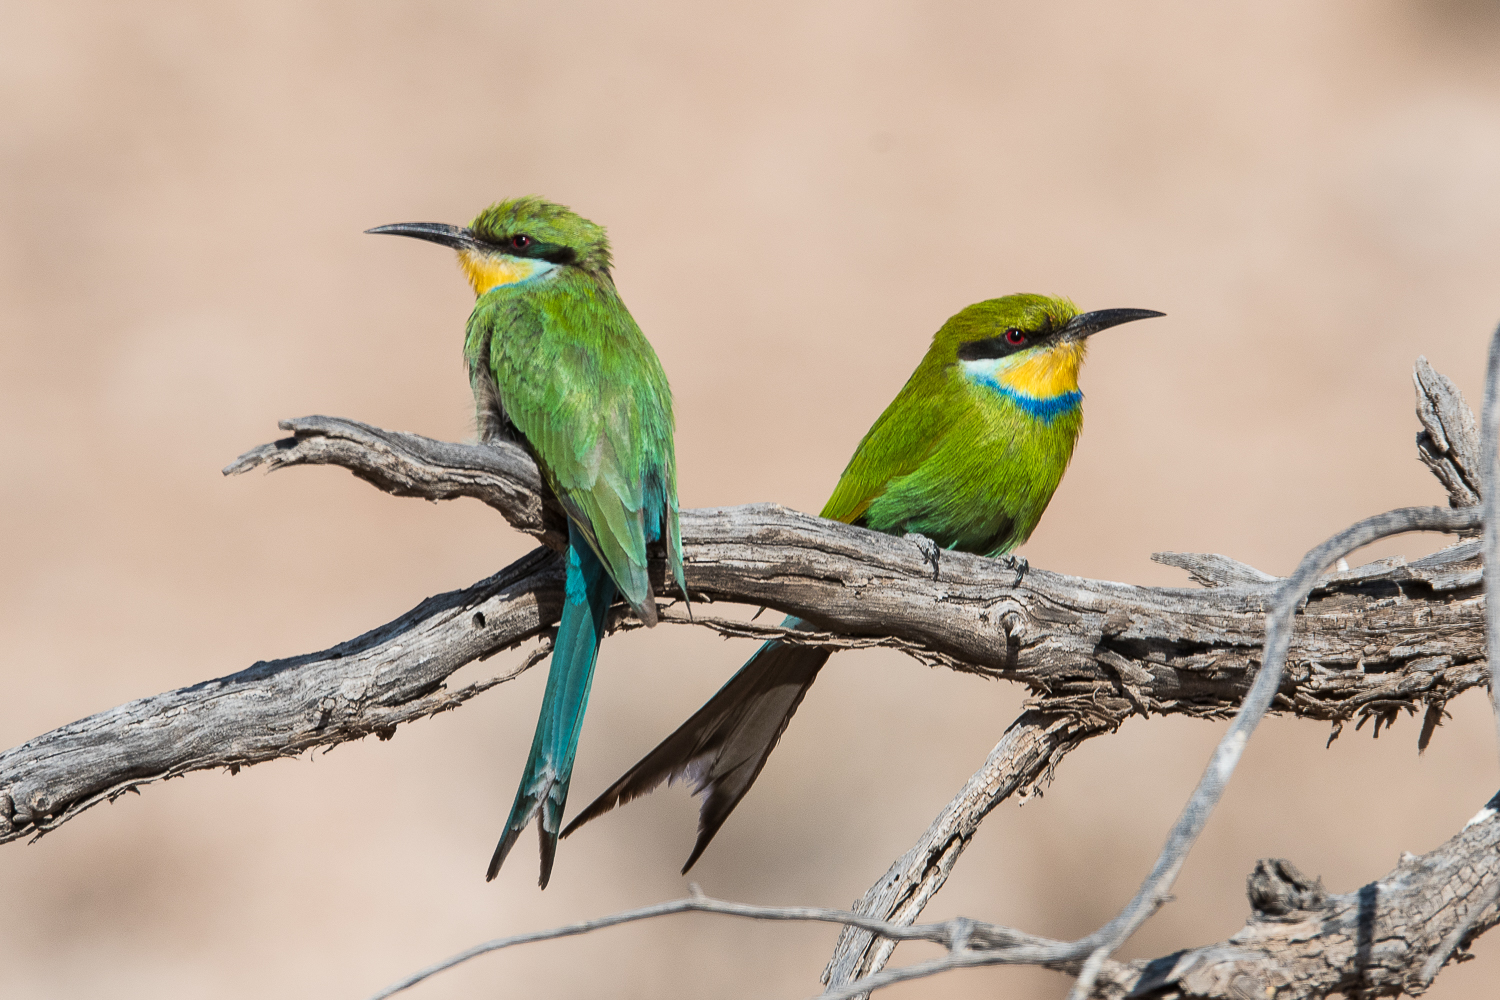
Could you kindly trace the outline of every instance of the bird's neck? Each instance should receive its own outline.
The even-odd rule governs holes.
[[[1033,417],[1048,422],[1063,414],[1081,408],[1082,396],[1078,384],[1078,373],[1086,353],[1086,344],[1081,341],[1064,342],[1045,349],[1035,349],[996,359],[978,359],[958,362],[966,379],[976,386],[1000,395]]]
[[[459,263],[478,297],[499,286],[531,280],[543,276],[559,266],[546,260],[491,254],[461,249],[458,253]]]

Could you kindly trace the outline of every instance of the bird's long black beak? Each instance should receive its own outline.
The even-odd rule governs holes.
[[[478,250],[481,246],[479,242],[468,229],[452,225],[439,223],[399,223],[380,226],[366,230],[367,234],[391,234],[421,239],[459,250],[467,249]]]
[[[1136,320],[1164,316],[1162,312],[1140,309],[1121,308],[1097,311],[1081,314],[1073,318],[1061,331],[1064,337],[1072,339],[1082,339],[1108,328]]]

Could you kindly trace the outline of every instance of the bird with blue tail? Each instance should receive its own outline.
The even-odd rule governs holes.
[[[514,803],[486,874],[492,881],[520,834],[535,816],[540,838],[540,886],[548,885],[597,655],[609,610],[618,593],[648,627],[659,619],[649,575],[647,545],[662,543],[673,580],[686,599],[677,496],[671,394],[661,362],[622,302],[610,273],[611,255],[605,230],[564,207],[532,196],[494,203],[465,227],[436,223],[405,223],[377,227],[367,232],[414,237],[454,249],[478,300],[467,324],[465,351],[482,439],[509,438],[528,448],[568,518],[564,599],[537,728]]]
[[[1164,314],[1150,310],[1118,309],[1081,313],[1066,299],[1019,293],[963,308],[940,328],[914,374],[860,442],[821,516],[893,535],[921,534],[940,548],[1011,559],[1021,573],[1025,563],[1009,555],[1031,535],[1064,475],[1082,426],[1082,395],[1077,381],[1090,335],[1123,323]],[[682,871],[686,874],[750,788],[830,654],[828,648],[768,640],[706,704],[573,819],[562,836],[620,804],[650,792],[664,781],[684,780],[702,798],[696,843]],[[812,628],[797,617],[782,622],[787,629]]]

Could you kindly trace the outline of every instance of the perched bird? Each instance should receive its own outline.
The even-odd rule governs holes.
[[[1082,313],[1068,300],[1023,294],[980,302],[963,309],[942,326],[915,372],[861,441],[821,515],[893,535],[921,533],[942,548],[992,556],[1006,556],[1031,535],[1062,478],[1082,426],[1082,397],[1077,380],[1089,336],[1114,325],[1164,314],[1135,308]],[[773,640],[766,642],[704,706],[572,820],[563,836],[619,804],[648,793],[664,781],[685,780],[702,800],[697,840],[682,872],[691,868],[757,776],[831,651]],[[811,628],[799,618],[788,617],[785,628]]]
[[[647,543],[663,542],[673,579],[684,592],[670,389],[660,361],[621,300],[610,274],[611,257],[605,230],[564,207],[532,196],[500,202],[482,211],[466,228],[436,223],[402,223],[367,231],[414,237],[453,248],[478,300],[467,324],[465,351],[483,439],[509,438],[528,447],[568,518],[565,595],[537,729],[513,806],[486,875],[492,880],[524,827],[536,816],[541,845],[540,886],[548,883],[606,613],[619,593],[647,626],[657,624],[655,599],[647,574]]]

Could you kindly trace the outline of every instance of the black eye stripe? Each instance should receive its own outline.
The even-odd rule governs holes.
[[[958,359],[964,361],[1001,358],[1036,345],[1036,341],[1029,337],[1020,344],[1012,344],[1007,342],[1006,334],[977,341],[968,342],[960,345],[957,353]]]
[[[487,241],[488,245],[492,246],[501,252],[511,256],[545,260],[551,263],[562,265],[570,265],[577,261],[577,252],[573,247],[539,240],[527,234],[515,234],[504,238],[498,244]],[[517,244],[524,239],[525,244]]]
[[[980,340],[967,342],[959,345],[957,356],[959,360],[966,361],[1001,358],[1038,345],[1053,336],[1056,331],[1049,319],[1038,329],[1030,330],[1013,327],[1007,328],[994,336]],[[1012,333],[1020,334],[1022,338],[1019,343],[1011,343],[1008,338]]]

